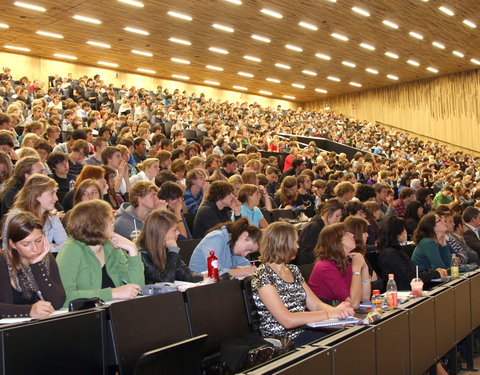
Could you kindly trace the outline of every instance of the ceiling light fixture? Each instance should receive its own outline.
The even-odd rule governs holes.
[[[77,60],[77,57],[70,55],[63,54],[59,53],[54,53],[53,56],[60,58],[72,60]]]
[[[288,44],[286,44],[285,47],[286,48],[290,50],[292,50],[298,52],[303,52],[303,49],[297,46],[292,45]]]
[[[120,2],[129,5],[135,6],[143,9],[144,5],[142,2],[134,0],[117,0]]]
[[[348,66],[354,68],[356,67],[356,64],[348,61],[342,61],[342,65]]]
[[[266,78],[266,82],[267,81],[275,83],[280,83],[281,81],[277,79],[273,78]]]
[[[212,85],[220,85],[220,82],[208,80],[204,80],[204,83]]]
[[[261,10],[261,13],[268,15],[275,18],[280,19],[284,17],[279,13],[265,8]]]
[[[316,53],[315,56],[318,58],[329,61],[330,59],[331,61],[331,57],[328,55],[320,53]]]
[[[317,76],[317,73],[313,71],[307,70],[302,70],[302,74],[303,73],[307,75],[313,76]]]
[[[253,78],[254,76],[253,74],[245,72],[239,71],[237,74],[241,76],[247,77],[249,78]]]
[[[365,70],[370,73],[373,74],[377,74],[379,73],[378,70],[376,70],[372,68],[366,68]]]
[[[98,61],[97,64],[111,67],[118,67],[119,65],[115,63],[108,62],[102,61]]]
[[[15,6],[21,7],[27,9],[43,12],[44,12],[47,10],[43,7],[27,3],[17,1],[17,2],[14,3]]]
[[[148,36],[150,33],[147,31],[131,27],[125,27],[124,30],[130,32],[142,35]]]
[[[433,73],[437,73],[439,72],[438,69],[437,69],[433,67],[428,67],[425,69]]]
[[[242,1],[238,0],[224,0],[226,1],[233,4],[238,5],[242,5]]]
[[[172,74],[171,76],[174,78],[185,80],[189,80],[191,78],[189,77],[184,75]]]
[[[312,24],[305,22],[302,21],[298,23],[299,26],[315,31],[319,30],[318,29],[318,27]]]
[[[459,57],[463,58],[465,56],[464,53],[463,53],[459,51],[456,50],[452,52],[453,54]]]
[[[152,53],[138,50],[131,50],[132,53],[139,55],[150,57],[154,56],[153,55]]]
[[[297,88],[304,89],[305,89],[305,86],[301,84],[296,83],[292,83],[292,86]]]
[[[44,36],[51,37],[55,38],[60,39],[64,38],[63,35],[55,33],[42,31],[37,31],[36,34]]]
[[[420,34],[416,32],[411,31],[410,33],[409,31],[409,35],[417,39],[422,40],[424,39],[423,35]]]
[[[148,69],[141,68],[137,68],[137,71],[150,74],[156,74],[156,71]]]
[[[450,16],[454,16],[455,13],[450,9],[444,6],[440,6],[438,9],[442,12]]]
[[[9,27],[9,25],[2,23],[0,23],[0,28],[8,29]]]
[[[356,7],[352,7],[352,11],[353,11],[358,14],[368,17],[370,16],[370,13],[367,11],[361,8]]]
[[[191,41],[190,43],[189,41],[177,38],[172,37],[168,39],[170,40],[169,41],[176,43],[190,46],[191,45]]]
[[[206,65],[206,68],[212,70],[219,71],[223,71],[225,70],[221,67],[212,65]]]
[[[360,83],[354,82],[353,81],[348,83],[351,85],[357,87],[362,87],[362,85]]]
[[[103,23],[99,20],[94,18],[82,16],[80,15],[75,15],[71,18],[73,18],[80,21],[96,24],[100,24]]]
[[[388,74],[387,77],[388,78],[393,80],[397,80],[399,79],[398,76],[396,76],[392,74]]]
[[[327,76],[327,80],[328,79],[332,81],[339,82],[341,81],[341,79],[334,76]]]
[[[473,57],[470,61],[475,64],[478,65],[480,65],[480,60],[474,58]]]
[[[343,41],[347,41],[349,40],[348,37],[345,36],[337,33],[332,33],[331,36],[335,38]]]
[[[391,52],[385,52],[385,55],[392,58],[397,59],[399,58],[399,55],[396,54]]]
[[[222,54],[227,54],[230,53],[226,50],[220,48],[214,47],[210,47],[209,49],[210,51]]]
[[[375,47],[369,44],[365,43],[361,43],[360,46],[363,48],[373,51],[375,50]]]
[[[474,28],[478,27],[477,26],[476,24],[469,20],[465,19],[464,21],[463,19],[463,24],[464,24],[469,27]]]
[[[252,34],[251,37],[253,39],[267,43],[269,43],[272,41],[268,38],[264,37],[254,34]]]
[[[394,29],[399,29],[399,26],[395,23],[391,21],[387,20],[383,20],[382,23],[387,26]]]
[[[190,61],[188,60],[183,59],[179,58],[172,57],[170,60],[173,62],[184,64],[190,64]]]
[[[29,52],[32,51],[28,48],[16,46],[8,45],[4,45],[4,48],[9,49],[21,51],[25,52]]]
[[[446,48],[444,44],[443,44],[439,42],[435,41],[431,43],[433,44],[432,45],[440,49],[444,49]]]
[[[112,47],[108,44],[99,42],[91,41],[87,41],[86,43],[93,46],[105,48],[110,48]]]
[[[292,68],[288,65],[280,63],[276,63],[275,66],[279,68],[286,69],[290,69]]]
[[[241,86],[233,86],[233,88],[239,90],[244,90],[242,91],[248,90],[248,88]]]
[[[286,99],[296,100],[294,99],[297,99],[293,96],[285,95],[281,96]]]
[[[324,94],[328,93],[328,91],[324,89],[319,88],[315,88],[315,91],[321,93],[326,93]]]
[[[265,95],[272,95],[272,92],[267,91],[263,90],[260,90],[259,93]]]
[[[247,55],[243,56],[244,59],[255,62],[259,62],[263,61],[259,58],[252,56]]]
[[[420,66],[420,63],[414,60],[409,59],[408,61],[407,59],[407,63],[409,64],[417,67]]]
[[[234,32],[234,29],[230,27],[219,24],[212,24],[212,27],[216,28],[216,29],[232,33]]]
[[[168,11],[167,14],[173,17],[181,19],[188,21],[192,21],[192,17],[189,16],[184,14],[173,11]]]

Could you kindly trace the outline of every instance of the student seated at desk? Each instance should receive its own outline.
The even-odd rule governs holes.
[[[177,244],[177,239],[179,232],[177,226],[177,218],[173,213],[158,209],[151,212],[146,218],[141,232],[137,242],[145,268],[145,284],[151,284],[161,282],[174,282],[175,280],[191,282],[197,282],[202,281],[204,277],[200,274],[191,271],[181,259],[179,253],[180,249]]]
[[[332,319],[347,318],[355,313],[348,303],[343,303],[335,308],[324,303],[315,295],[305,281],[297,266],[288,263],[295,258],[298,247],[298,236],[295,228],[290,223],[276,222],[269,225],[264,233],[260,248],[262,265],[260,265],[255,273],[252,283],[253,298],[257,307],[260,319],[260,329],[263,336],[274,337],[289,337],[294,340],[294,346],[301,346],[324,336],[323,332],[307,330],[298,327],[311,323]]]
[[[6,246],[0,253],[0,318],[28,317],[41,318],[48,316],[56,309],[60,309],[65,301],[65,292],[63,288],[55,258],[51,255],[49,243],[43,233],[42,224],[36,215],[28,212],[19,212],[9,217],[7,231]]]
[[[371,281],[368,267],[362,254],[357,252],[352,252],[356,247],[355,239],[353,234],[347,231],[347,226],[343,223],[337,223],[324,227],[321,231],[316,249],[314,250],[317,260],[308,283],[315,294],[320,298],[327,301],[332,301],[337,300],[341,302],[346,301],[350,302],[352,307],[357,308],[361,301],[369,301],[371,289],[370,282]]]
[[[251,276],[257,268],[251,265],[245,256],[258,250],[258,246],[261,236],[261,231],[258,227],[250,225],[248,219],[243,217],[234,222],[221,223],[214,227],[201,241],[195,249],[190,259],[189,266],[192,270],[199,273],[207,271],[207,259],[210,255],[210,250],[214,250],[215,254],[218,259],[219,274],[228,273],[235,277],[242,277]]]
[[[71,237],[63,245],[57,258],[61,277],[67,296],[66,307],[72,299],[98,297],[104,300],[136,298],[144,283],[144,267],[136,245],[129,240],[113,232],[113,217],[111,207],[106,201],[96,199],[79,203],[72,210],[69,220],[67,230]]]

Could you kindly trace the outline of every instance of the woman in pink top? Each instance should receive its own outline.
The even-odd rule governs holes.
[[[362,254],[356,252],[352,252],[356,246],[353,234],[347,231],[346,225],[342,223],[337,223],[324,227],[320,233],[318,244],[314,251],[317,261],[308,282],[309,286],[318,297],[325,301],[331,301],[338,300],[339,302],[348,301],[353,308],[358,308],[361,301],[365,301],[370,299],[370,277],[368,267]]]

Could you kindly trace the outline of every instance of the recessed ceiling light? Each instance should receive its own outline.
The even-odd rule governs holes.
[[[102,61],[101,61],[96,62],[100,65],[102,65],[112,67],[118,67],[119,65],[115,63],[113,63]]]
[[[296,83],[292,83],[292,86],[297,88],[304,89],[305,89],[305,86],[301,84]]]
[[[416,67],[420,66],[420,63],[414,60],[409,59],[408,61],[407,59],[407,63],[414,66],[418,66]]]
[[[184,64],[190,64],[190,61],[188,60],[173,57],[173,58],[169,59],[173,62]]]
[[[294,96],[286,95],[281,96],[286,99],[296,100],[295,99],[295,97]]]
[[[263,90],[260,90],[259,93],[265,95],[272,95],[272,92],[267,91]]]
[[[396,54],[391,52],[385,52],[385,55],[392,58],[397,59],[400,57]]]
[[[238,5],[242,5],[242,1],[240,0],[224,0],[230,3]]]
[[[279,13],[265,8],[261,10],[261,13],[268,15],[272,17],[280,19],[284,17]]]
[[[432,45],[436,47],[441,49],[445,49],[445,45],[439,42],[434,41],[433,43],[432,41]]]
[[[299,26],[312,30],[317,31],[318,29],[318,27],[312,24],[305,22],[302,21],[298,23]]]
[[[168,11],[167,14],[173,17],[174,17],[185,20],[190,21],[192,21],[192,17],[189,16],[184,14],[173,11]]]
[[[331,60],[331,57],[328,55],[320,53],[316,53],[315,55],[316,57],[324,60],[329,60],[327,61]]]
[[[171,76],[174,78],[185,80],[189,80],[191,78],[189,77],[184,75],[172,74]]]
[[[362,87],[362,85],[360,83],[354,82],[353,81],[348,83],[351,85],[357,87]]]
[[[463,53],[459,51],[456,50],[452,52],[453,54],[457,56],[462,58],[464,57],[464,53]]]
[[[454,16],[455,13],[450,9],[444,6],[440,6],[438,9],[444,13],[450,16]]]
[[[379,73],[378,70],[376,70],[372,68],[366,68],[365,70],[370,73],[373,74],[377,74]]]
[[[267,43],[270,43],[271,41],[270,39],[265,37],[254,34],[252,34],[251,37],[253,39]]]
[[[212,85],[220,85],[220,82],[208,80],[204,80],[204,83]]]
[[[331,36],[335,38],[343,41],[347,41],[349,40],[348,37],[345,36],[337,33],[332,33]]]
[[[346,66],[348,66],[354,68],[356,67],[356,64],[348,61],[342,61],[342,64]]]
[[[241,86],[233,86],[233,88],[239,90],[244,90],[242,91],[248,90],[248,88]]]
[[[71,18],[73,18],[77,20],[86,22],[96,24],[100,24],[103,23],[99,20],[94,18],[82,16],[80,15],[75,15]]]
[[[110,48],[112,47],[108,44],[99,42],[91,41],[87,41],[86,43],[93,46],[105,48]]]
[[[190,46],[191,45],[191,41],[190,43],[189,41],[177,38],[172,37],[168,39],[170,40],[169,41],[176,43]]]
[[[480,65],[480,60],[474,58],[473,57],[470,61],[475,64]]]
[[[26,52],[30,52],[30,49],[28,48],[16,46],[8,45],[4,45],[4,48],[9,49],[22,51]]]
[[[468,26],[472,28],[476,28],[477,27],[476,24],[469,20],[465,19],[464,21],[463,19],[463,23]]]
[[[422,37],[424,36],[416,32],[411,31],[410,33],[409,31],[409,35],[417,39],[422,40],[423,40],[424,37]]]
[[[2,23],[0,23],[0,28],[8,29],[9,27],[9,25]]]
[[[317,73],[313,71],[307,70],[302,70],[302,73],[312,76],[317,76]]]
[[[393,80],[397,80],[399,79],[398,76],[396,76],[392,74],[388,74],[387,77],[388,78]]]
[[[383,20],[382,23],[385,25],[394,29],[398,29],[400,27],[397,24],[391,21],[387,20]]]
[[[245,72],[243,72],[241,71],[236,74],[246,77],[253,78],[254,76],[253,74]]]
[[[37,31],[36,34],[44,36],[52,37],[55,38],[60,39],[64,38],[63,35],[55,33],[42,31]]]
[[[372,51],[375,50],[375,47],[369,44],[365,43],[361,43],[360,45],[361,47]]]
[[[333,81],[340,82],[341,80],[341,79],[334,76],[329,76],[326,78]]]
[[[296,51],[299,52],[303,52],[303,49],[297,46],[291,45],[290,44],[286,44],[285,47],[286,48],[290,50]]]
[[[142,2],[134,0],[117,0],[120,2],[125,4],[134,6],[142,8],[144,7],[144,4]]]
[[[44,12],[47,10],[43,7],[27,3],[17,1],[13,4],[16,6],[28,9],[43,12]]]
[[[332,3],[336,3],[337,0],[325,0]]]
[[[147,36],[147,35],[151,34],[147,31],[136,28],[130,27],[125,27],[124,30],[130,32]]]
[[[353,11],[358,14],[368,17],[370,16],[370,13],[367,11],[361,8],[356,7],[352,7],[352,11]]]
[[[324,89],[319,88],[315,88],[315,91],[321,93],[327,93],[328,91]]]
[[[292,68],[288,65],[280,63],[276,63],[275,66],[283,69],[290,69]]]
[[[152,53],[138,50],[131,50],[132,53],[144,56],[151,57],[154,55]]]
[[[433,73],[437,73],[439,72],[438,69],[437,69],[433,67],[428,67],[425,69]]]
[[[247,55],[243,56],[244,59],[255,62],[259,62],[263,61],[259,58]]]
[[[206,68],[212,70],[218,71],[222,71],[225,70],[221,67],[212,65],[206,65]]]
[[[148,69],[141,68],[137,68],[137,71],[150,74],[156,74],[156,71]]]
[[[216,28],[216,29],[232,33],[234,32],[234,29],[230,27],[219,24],[212,24],[212,27]]]
[[[54,53],[53,56],[60,58],[62,58],[72,60],[77,60],[77,57],[70,55],[62,54],[58,53]]]
[[[277,79],[273,78],[266,78],[266,82],[267,81],[275,83],[280,83],[281,81]]]
[[[222,54],[228,54],[229,52],[227,50],[219,48],[214,47],[210,47],[209,49],[210,51]]]

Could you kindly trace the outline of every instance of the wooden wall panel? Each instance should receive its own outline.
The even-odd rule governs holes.
[[[480,70],[472,70],[430,79],[389,86],[382,88],[349,94],[306,103],[304,107],[318,110],[324,108],[325,103],[329,103],[331,108],[339,113],[352,116],[361,120],[365,119],[372,122],[378,121],[429,137],[468,149],[480,151]]]
[[[225,90],[217,88],[197,85],[176,81],[163,79],[146,75],[133,74],[115,70],[58,61],[42,58],[30,56],[0,52],[0,66],[7,66],[11,68],[14,79],[18,79],[23,76],[27,76],[30,80],[37,79],[43,82],[47,82],[48,76],[58,74],[63,77],[72,72],[74,79],[86,74],[91,77],[98,73],[106,84],[111,83],[118,87],[125,83],[128,87],[133,85],[139,88],[143,87],[150,90],[155,90],[159,84],[171,91],[177,87],[182,91],[185,89],[189,93],[195,92],[196,94],[205,93],[207,98],[227,100],[231,102],[247,102],[252,103],[256,102],[264,106],[276,107],[280,105],[285,109],[289,108],[296,109],[299,103],[234,91]]]

